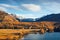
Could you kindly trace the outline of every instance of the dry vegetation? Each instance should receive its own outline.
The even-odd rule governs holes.
[[[42,22],[19,22],[18,20],[16,20],[16,18],[13,16],[8,14],[10,14],[0,11],[0,39],[6,38],[6,40],[7,40],[7,37],[9,37],[11,39],[14,38],[14,36],[16,36],[17,38],[16,38],[18,40],[18,37],[20,37],[20,38],[25,35],[24,34],[26,34],[30,32],[30,30],[32,30],[32,29],[41,29],[39,30],[40,33],[45,33],[45,32],[54,32],[54,31],[59,31],[60,32],[60,23],[57,23],[57,22],[48,22],[48,21],[42,21]],[[19,36],[18,35],[15,35],[15,33],[14,32],[17,32],[18,33],[19,32]],[[18,30],[14,30],[14,29],[18,29]],[[26,30],[26,29],[30,29],[30,30]],[[34,31],[35,33],[37,30]],[[19,30],[19,29],[22,29],[22,30]],[[10,32],[12,32],[10,33]],[[11,33],[13,33],[11,34]],[[10,29],[10,30],[9,29]],[[3,33],[4,33],[4,34]],[[8,33],[8,34],[7,34]],[[3,34],[3,35],[2,34]]]

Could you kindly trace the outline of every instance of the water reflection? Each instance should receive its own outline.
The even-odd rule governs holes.
[[[23,39],[19,39],[22,40],[60,40],[60,33],[56,32],[58,33],[52,32],[54,33],[49,33],[41,34],[37,33],[39,34],[31,34],[25,35]]]

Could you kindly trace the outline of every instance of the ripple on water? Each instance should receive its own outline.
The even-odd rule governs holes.
[[[44,34],[29,34],[25,36],[24,36],[23,40],[60,40],[60,33],[46,33]]]

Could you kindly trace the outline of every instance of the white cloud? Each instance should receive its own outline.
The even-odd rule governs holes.
[[[24,17],[24,15],[18,14],[16,14],[17,17],[21,19],[25,18]]]
[[[2,7],[0,7],[0,11],[7,11],[6,8]]]
[[[0,4],[0,7],[11,8],[11,9],[20,10],[22,11],[26,9],[26,10],[31,10],[29,11],[37,12],[41,10],[41,7],[39,5],[31,4],[23,4],[19,6],[15,6],[7,4]],[[25,9],[23,9],[24,7]]]
[[[20,18],[34,18],[35,19],[37,17],[32,14],[15,14]]]
[[[0,11],[3,11],[9,14],[12,14],[6,10],[8,9],[4,7],[0,7]]]
[[[47,2],[49,3],[45,3],[43,4],[45,8],[51,12],[56,13],[60,13],[60,3],[54,2]]]
[[[14,6],[6,4],[0,4],[1,7],[12,8],[16,10],[20,10],[21,9],[17,6]]]
[[[41,7],[39,5],[31,4],[22,4],[22,6],[29,10],[36,12],[41,10]]]

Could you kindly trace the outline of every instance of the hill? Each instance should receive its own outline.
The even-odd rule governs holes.
[[[17,21],[15,17],[3,11],[0,11],[0,28],[10,28],[19,24],[19,22],[18,19]]]
[[[50,15],[49,15],[39,18],[36,19],[36,21],[49,21],[56,22],[60,22],[60,14],[52,14]]]
[[[59,15],[58,14],[56,15],[56,14],[52,14],[52,16],[50,15],[41,18],[41,19],[37,20],[37,22],[32,22],[31,20],[34,20],[32,19],[30,20],[28,19],[28,21],[30,21],[30,22],[21,22],[21,21],[17,20],[17,18],[14,16],[2,11],[0,11],[0,29],[23,29],[24,28],[24,29],[40,29],[40,32],[52,32],[55,31],[55,32],[60,32],[60,22],[59,21],[60,21],[59,16],[60,14]],[[27,19],[26,20],[27,20]],[[56,20],[55,20],[56,19]],[[57,22],[58,21],[58,22]]]

